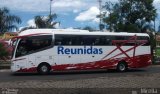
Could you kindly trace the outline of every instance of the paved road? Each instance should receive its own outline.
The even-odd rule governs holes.
[[[155,65],[147,68],[141,69],[131,70],[127,72],[123,73],[121,73],[114,71],[102,71],[82,72],[55,72],[45,76],[31,73],[23,74],[12,75],[11,72],[4,71],[0,71],[0,94],[8,94],[10,93],[5,93],[3,92],[7,92],[11,90],[17,92],[11,94],[52,94],[54,91],[54,94],[140,94],[144,94],[143,91],[148,92],[149,91],[151,93],[144,93],[147,94],[160,94],[160,65]]]
[[[87,72],[89,71],[81,72],[55,72],[48,75],[40,75],[33,73],[23,73],[14,75],[10,72],[9,71],[7,72],[3,71],[5,72],[0,72],[0,82],[14,81],[35,80],[47,80],[58,81],[69,80],[86,79],[94,78],[107,77],[118,77],[135,76],[145,76],[156,73],[160,73],[160,65],[154,65],[146,68],[140,69],[138,69],[130,70],[124,73],[120,73],[113,70],[105,71],[107,70],[95,71],[91,71]]]

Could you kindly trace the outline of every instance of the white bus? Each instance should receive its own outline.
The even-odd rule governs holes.
[[[121,72],[125,71],[129,68],[140,68],[145,67],[151,64],[151,54],[150,39],[148,34],[140,33],[121,33],[99,32],[91,32],[82,30],[54,29],[30,29],[20,33],[19,36],[14,38],[15,42],[14,49],[11,62],[11,70],[14,72],[37,72],[43,74],[47,74],[52,71],[76,70],[105,69],[116,69]]]

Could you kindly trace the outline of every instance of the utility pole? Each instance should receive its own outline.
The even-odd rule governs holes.
[[[54,0],[50,0],[50,11],[49,15],[51,16],[52,12],[51,14],[52,8],[52,1]]]
[[[102,16],[101,12],[102,8],[102,0],[98,0],[99,4],[99,12],[100,10],[99,15],[100,18],[98,19],[100,20],[99,25],[99,29],[102,30]]]
[[[52,0],[50,0],[50,6],[49,17],[48,15],[49,19],[51,19],[52,12]],[[53,22],[50,20],[50,24]]]
[[[111,17],[111,12],[113,9],[113,3],[111,3],[110,1],[106,3],[106,9],[108,10],[109,14],[109,26],[110,24],[109,28],[110,32],[112,32],[112,28]]]

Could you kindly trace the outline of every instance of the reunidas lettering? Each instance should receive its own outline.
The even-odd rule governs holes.
[[[60,54],[103,54],[102,48],[94,48],[91,46],[85,46],[82,48],[83,47],[79,48],[65,48],[62,46],[58,46],[57,49],[57,53]]]

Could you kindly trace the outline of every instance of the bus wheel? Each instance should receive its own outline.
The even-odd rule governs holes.
[[[39,65],[38,68],[38,73],[42,74],[43,75],[49,74],[50,70],[51,69],[49,65],[45,63],[43,65],[43,63]]]
[[[123,72],[127,70],[128,68],[127,69],[127,64],[125,62],[121,62],[117,65],[117,69],[119,72]]]

